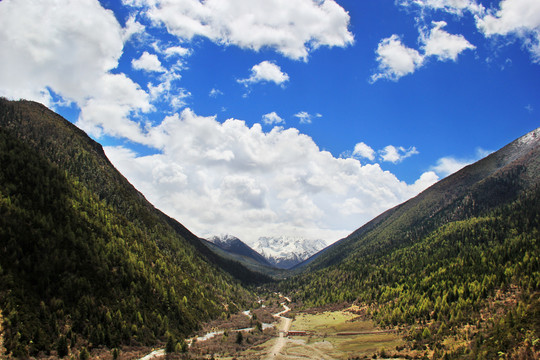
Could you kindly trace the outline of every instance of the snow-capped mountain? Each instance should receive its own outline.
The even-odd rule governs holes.
[[[252,248],[263,256],[273,265],[278,268],[289,269],[307,259],[327,246],[327,245],[324,241],[319,239],[315,240],[296,237],[281,236],[279,237],[260,237],[256,244]]]
[[[220,248],[228,252],[233,253],[239,255],[248,257],[254,260],[263,265],[272,266],[272,265],[267,259],[236,237],[231,235],[222,235],[218,236],[213,236],[207,240],[211,242]]]

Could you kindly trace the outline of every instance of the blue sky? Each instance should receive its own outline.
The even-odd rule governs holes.
[[[195,0],[4,0],[0,2],[0,95],[10,98],[25,98],[43,102],[70,120],[102,144],[114,165],[155,205],[201,236],[229,233],[254,245],[258,237],[288,235],[334,242],[383,211],[407,199],[456,170],[540,126],[540,3],[536,0],[477,1],[473,0],[209,0],[202,2]]]

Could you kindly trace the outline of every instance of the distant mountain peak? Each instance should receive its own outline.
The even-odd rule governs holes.
[[[241,241],[238,237],[232,235],[226,234],[223,234],[219,235],[213,236],[207,239],[209,241],[217,245],[222,244],[231,244],[236,242]]]
[[[302,262],[326,247],[327,246],[326,242],[320,239],[308,239],[300,237],[284,236],[279,236],[275,237],[260,237],[254,247],[254,249],[267,259],[271,264],[278,268],[289,269]]]
[[[518,143],[522,145],[534,144],[539,142],[540,140],[540,128],[538,128],[524,135],[518,139],[517,140]]]
[[[212,237],[207,239],[207,240],[220,248],[225,251],[239,255],[248,257],[254,260],[263,265],[272,266],[272,264],[263,256],[258,252],[246,244],[235,236],[227,234],[220,234],[222,235]]]

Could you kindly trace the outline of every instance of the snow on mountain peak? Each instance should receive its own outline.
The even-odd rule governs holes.
[[[215,244],[230,244],[237,241],[240,241],[240,239],[232,235],[227,234],[223,234],[225,235],[213,236],[207,240]]]
[[[275,266],[281,268],[290,268],[307,259],[327,246],[325,241],[318,239],[313,240],[299,237],[281,236],[277,237],[260,237],[256,244],[252,247],[267,259],[271,263]]]

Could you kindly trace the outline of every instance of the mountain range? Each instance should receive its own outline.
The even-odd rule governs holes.
[[[178,222],[152,206],[108,161],[101,146],[72,124],[37,102],[0,100],[0,319],[3,327],[0,348],[12,357],[45,356],[55,351],[59,358],[81,348],[151,345],[168,340],[180,342],[207,320],[228,316],[255,303],[254,285],[262,291],[281,290],[304,308],[345,302],[354,303],[382,327],[408,329],[408,341],[416,347],[433,349],[433,358],[499,358],[502,352],[512,358],[535,358],[540,352],[540,129],[533,131],[479,161],[442,180],[415,197],[379,215],[343,239],[324,249],[324,241],[309,242],[291,237],[261,238],[261,244],[251,248],[232,236],[200,239]],[[293,269],[280,271],[273,266]]]
[[[289,269],[299,264],[326,247],[328,245],[322,240],[318,239],[314,240],[310,240],[298,237],[282,236],[277,237],[260,237],[254,247],[254,249],[259,253],[272,265],[278,268],[285,269]]]
[[[207,240],[220,248],[230,253],[232,253],[252,259],[257,262],[263,265],[272,267],[272,265],[266,258],[236,237],[229,235],[224,235],[220,236],[214,236]]]
[[[276,278],[281,278],[286,275],[282,270],[292,269],[327,246],[323,240],[310,240],[298,237],[289,237],[285,236],[277,237],[261,237],[252,248],[235,236],[229,235],[222,235],[220,236],[214,236],[204,241],[212,250],[241,263],[245,266],[254,271],[258,271]]]

